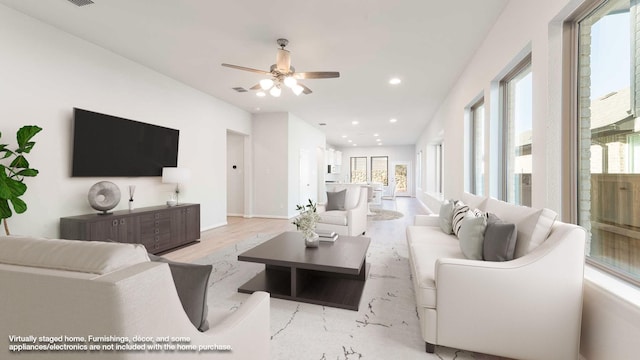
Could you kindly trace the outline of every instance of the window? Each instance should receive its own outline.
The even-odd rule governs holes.
[[[385,186],[388,186],[388,156],[371,156],[371,181],[374,182],[381,183]]]
[[[435,158],[436,172],[435,177],[436,183],[435,189],[437,193],[443,194],[443,182],[442,184],[443,176],[443,144],[441,143],[434,146],[435,150]]]
[[[532,145],[532,83],[531,56],[529,55],[510,73],[501,81],[500,86],[502,94],[502,132],[503,138],[502,161],[502,198],[509,202],[521,205],[531,206]]]
[[[367,183],[367,157],[350,157],[350,176],[351,174],[350,183]]]
[[[417,189],[423,189],[422,178],[422,150],[421,150],[417,153],[416,158],[416,179]]]
[[[472,106],[470,112],[470,116],[471,144],[470,148],[471,152],[470,156],[471,162],[470,170],[471,182],[470,181],[471,187],[470,189],[471,193],[478,195],[483,195],[484,189],[484,163],[484,110],[485,110],[483,98]]]
[[[640,208],[637,204],[640,197],[640,120],[639,116],[640,96],[639,82],[640,50],[636,44],[636,35],[640,29],[640,21],[635,15],[639,9],[634,9],[629,0],[610,0],[604,2],[577,22],[578,53],[577,60],[578,100],[577,135],[578,139],[577,194],[578,223],[591,232],[586,254],[590,263],[610,271],[636,284],[640,284]]]

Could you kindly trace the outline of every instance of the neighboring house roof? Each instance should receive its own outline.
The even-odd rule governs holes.
[[[618,91],[610,93],[592,101],[590,106],[591,114],[591,128],[593,132],[599,132],[611,127],[615,124],[620,124],[625,121],[633,119],[631,112],[631,103],[630,88],[626,88]]]

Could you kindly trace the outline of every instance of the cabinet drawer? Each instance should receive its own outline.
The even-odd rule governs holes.
[[[155,253],[165,250],[171,247],[171,233],[164,233],[166,234],[161,234],[149,236],[141,236],[141,243],[146,247],[148,252]]]

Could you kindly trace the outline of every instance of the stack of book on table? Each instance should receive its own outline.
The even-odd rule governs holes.
[[[316,230],[314,231],[318,234],[320,242],[321,241],[326,241],[333,242],[338,238],[338,234],[336,232],[328,230]]]

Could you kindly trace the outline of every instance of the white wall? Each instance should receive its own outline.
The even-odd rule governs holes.
[[[253,146],[253,174],[255,180],[253,184],[254,200],[252,216],[261,217],[288,218],[288,168],[289,164],[288,159],[289,153],[288,140],[288,112],[253,114],[253,128],[252,132]]]
[[[294,115],[286,112],[255,114],[253,118],[253,133],[252,131],[254,162],[254,208],[253,217],[291,218],[296,215],[296,205],[307,201],[299,199],[300,189],[300,150],[308,150],[310,165],[313,172],[311,176],[311,194],[317,194],[317,149],[324,146],[326,139],[323,133]]]
[[[371,156],[388,156],[389,176],[389,181],[395,181],[392,165],[396,162],[407,162],[410,164],[411,180],[410,178],[409,190],[412,197],[415,193],[415,163],[416,153],[415,146],[376,146],[372,147],[336,147],[336,150],[342,151],[342,162],[341,171],[339,178],[341,182],[350,182],[350,157],[367,157],[367,175],[369,180],[371,177]],[[387,190],[385,185],[385,195]]]
[[[305,204],[309,199],[300,198],[300,186],[307,186],[300,183],[300,152],[304,150],[307,154],[308,164],[309,185],[308,189],[309,197],[313,202],[318,202],[318,190],[320,185],[318,182],[319,177],[318,170],[319,166],[318,149],[322,149],[324,155],[324,147],[326,142],[326,138],[325,134],[308,123],[299,118],[293,114],[289,114],[289,131],[288,135],[289,143],[289,204],[288,209],[290,218],[298,214],[295,209],[297,204]]]
[[[495,195],[498,181],[495,170],[498,166],[496,146],[500,141],[496,130],[498,118],[496,83],[527,51],[532,50],[533,96],[533,161],[532,198],[534,207],[548,207],[566,216],[563,206],[569,202],[571,194],[563,192],[562,183],[563,165],[563,151],[567,145],[562,143],[563,118],[562,113],[562,49],[564,45],[560,28],[562,22],[584,1],[564,0],[543,0],[535,2],[513,1],[509,3],[437,112],[429,121],[416,146],[417,150],[430,148],[432,144],[444,141],[444,197],[459,197],[464,189],[464,109],[480,92],[484,92],[486,126],[485,153],[491,154],[487,160],[485,172],[487,176],[485,193]],[[581,352],[588,360],[619,358],[631,358],[637,355],[637,348],[629,339],[640,339],[640,323],[627,321],[640,318],[640,306],[629,302],[627,296],[601,285],[606,277],[586,279]],[[417,196],[431,208],[439,196],[429,193],[433,188],[428,176],[423,176],[424,191]],[[433,162],[425,161],[425,174],[434,171]],[[632,296],[640,299],[640,291],[635,289]]]
[[[29,188],[24,198],[29,208],[25,214],[15,215],[9,219],[11,233],[52,237],[59,236],[59,217],[95,212],[87,202],[88,189],[95,183],[102,180],[113,181],[126,194],[128,185],[136,185],[135,204],[137,208],[164,203],[173,186],[161,183],[160,177],[122,178],[70,178],[72,145],[72,108],[77,107],[181,130],[178,165],[192,169],[192,180],[182,187],[181,201],[201,203],[201,225],[203,229],[214,227],[226,223],[226,191],[226,129],[251,134],[250,114],[106,50],[0,5],[0,114],[0,130],[3,135],[2,142],[14,143],[15,133],[20,126],[33,123],[45,129],[34,138],[37,144],[27,160],[41,172],[37,177],[25,180]],[[116,210],[127,208],[127,201],[121,201]]]

